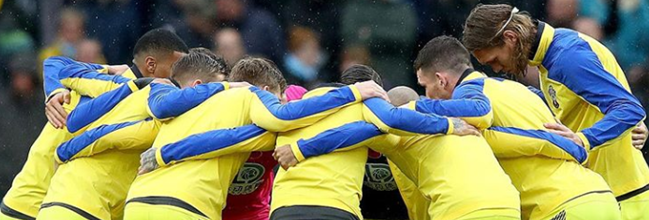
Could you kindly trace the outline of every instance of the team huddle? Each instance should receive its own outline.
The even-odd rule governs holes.
[[[152,29],[139,39],[133,51],[133,66],[80,63],[65,57],[50,57],[43,62],[44,85],[48,103],[46,113],[49,122],[33,145],[25,164],[2,201],[0,219],[73,219],[216,219],[287,220],[310,219],[439,219],[443,220],[502,219],[560,220],[564,219],[649,220],[649,170],[640,150],[647,138],[644,109],[630,92],[624,73],[609,50],[594,39],[569,29],[554,28],[509,5],[479,5],[468,15],[461,40],[447,36],[434,37],[419,52],[413,64],[418,83],[425,88],[425,98],[406,86],[383,91],[380,74],[367,65],[354,65],[342,72],[339,82],[326,83],[310,91],[288,84],[277,66],[269,59],[248,57],[231,66],[219,55],[202,48],[189,49],[179,37],[165,29]],[[541,85],[537,89],[511,80],[490,77],[472,68],[471,55],[482,64],[520,79],[535,73]],[[365,186],[378,191],[399,190],[397,196],[365,196]],[[367,182],[391,176],[396,184]],[[385,209],[398,200],[405,209]],[[538,69],[538,73],[526,70],[528,66]],[[281,166],[274,175],[273,167]]]

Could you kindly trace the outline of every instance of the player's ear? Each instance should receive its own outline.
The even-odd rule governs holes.
[[[518,38],[515,32],[510,30],[507,30],[503,32],[503,36],[504,40],[506,43],[510,43],[515,44],[517,42]]]
[[[443,87],[445,86],[447,82],[446,78],[446,74],[444,74],[440,72],[436,72],[435,75],[435,79],[433,79],[435,82],[436,83]]]
[[[263,85],[262,90],[269,91],[270,87],[268,86],[264,86]]]
[[[197,79],[192,82],[191,87],[193,87],[197,85],[199,85],[203,83],[202,80],[198,79]]]
[[[150,56],[147,56],[145,59],[145,63],[146,69],[152,76],[155,71],[157,66],[157,61],[154,57]]]

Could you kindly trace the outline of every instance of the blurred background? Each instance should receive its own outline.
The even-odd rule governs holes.
[[[173,30],[191,47],[207,47],[222,55],[232,64],[247,55],[268,57],[279,65],[289,83],[312,87],[321,82],[336,81],[340,72],[352,64],[367,64],[375,68],[383,77],[386,90],[400,84],[418,88],[411,63],[417,52],[429,39],[439,35],[461,36],[463,21],[477,3],[509,3],[554,26],[572,28],[598,39],[611,49],[626,73],[634,93],[647,108],[649,101],[649,0],[513,0],[509,1],[449,0],[76,0],[5,0],[0,2],[0,124],[0,198],[7,192],[13,178],[21,169],[30,147],[46,122],[42,84],[42,61],[49,56],[67,56],[83,62],[118,64],[131,64],[132,49],[139,36],[151,29],[161,27]],[[480,70],[496,76],[491,70],[476,66]],[[645,147],[645,159],[649,156]]]

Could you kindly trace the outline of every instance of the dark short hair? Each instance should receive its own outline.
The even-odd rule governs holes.
[[[268,86],[272,90],[276,90],[282,93],[286,87],[286,81],[274,62],[268,59],[262,58],[248,57],[238,61],[232,69],[228,77],[228,81],[237,82],[245,81],[259,87]]]
[[[195,47],[197,48],[192,48],[191,47],[190,52],[195,52],[204,54],[208,56],[217,62],[219,65],[220,74],[222,74],[226,76],[229,75],[230,69],[230,68],[225,59],[221,56],[214,53],[210,50],[206,48],[202,47]]]
[[[340,81],[344,84],[349,85],[360,82],[371,80],[375,81],[378,85],[383,86],[383,83],[380,75],[372,68],[368,66],[359,64],[355,64],[350,67],[344,71],[341,75]]]
[[[139,38],[134,48],[133,52],[133,56],[136,57],[145,53],[149,54],[164,55],[170,55],[174,52],[179,52],[188,53],[189,49],[183,40],[171,31],[163,28],[157,28],[149,31]]]
[[[190,51],[187,55],[182,56],[179,60],[172,65],[171,70],[172,76],[174,80],[179,81],[192,80],[199,79],[205,82],[211,82],[216,81],[218,75],[222,71],[220,70],[221,66],[218,62],[208,55],[204,53],[194,51]]]
[[[470,55],[468,51],[457,38],[449,36],[440,36],[434,38],[428,42],[426,44],[418,53],[417,57],[414,62],[414,70],[417,71],[421,69],[429,71],[451,71],[454,73],[462,73],[463,69],[466,65],[471,66]]]

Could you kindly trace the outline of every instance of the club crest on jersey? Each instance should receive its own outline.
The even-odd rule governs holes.
[[[556,91],[552,85],[549,85],[548,91],[553,105],[555,108],[559,108],[559,103],[557,99],[557,96]]]
[[[228,191],[230,195],[244,195],[249,194],[253,192],[260,186],[263,181],[262,177],[265,172],[265,167],[257,163],[246,162],[239,171],[236,176],[233,182]]]
[[[364,185],[374,190],[379,191],[392,191],[397,190],[397,186],[395,182],[391,172],[388,164],[380,163],[366,163],[366,169],[364,181]]]

